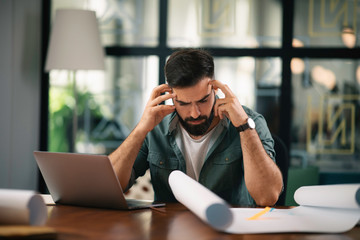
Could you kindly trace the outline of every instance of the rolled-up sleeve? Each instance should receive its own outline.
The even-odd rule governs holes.
[[[143,176],[148,168],[149,168],[149,165],[147,160],[148,152],[147,143],[146,138],[138,154],[134,164],[132,170],[128,185],[127,186],[124,190],[124,192],[125,192],[131,188],[139,176]]]
[[[253,119],[256,125],[256,130],[258,134],[264,148],[267,153],[271,159],[275,162],[276,162],[275,158],[274,141],[272,137],[271,133],[268,127],[265,119],[262,115],[247,108],[243,106],[248,115]]]

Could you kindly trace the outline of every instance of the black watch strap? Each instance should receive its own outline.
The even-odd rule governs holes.
[[[236,130],[239,132],[242,132],[249,128],[249,124],[247,123],[244,124],[237,127],[236,126]]]
[[[241,125],[237,127],[236,126],[236,130],[239,132],[242,132],[248,129],[254,129],[255,127],[255,122],[252,120],[254,119],[248,118],[245,124]]]

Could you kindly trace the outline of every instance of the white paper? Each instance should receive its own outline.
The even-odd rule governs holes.
[[[300,205],[327,207],[348,208],[359,208],[360,204],[360,184],[336,184],[332,185],[308,186],[301,187],[295,191],[294,196],[294,200]]]
[[[274,209],[270,212],[268,212],[255,220],[249,220],[247,219],[263,209],[232,208],[231,210],[234,216],[234,222],[227,228],[223,230],[228,233],[245,234],[261,233],[292,232],[336,233],[346,232],[354,227],[360,218],[360,212],[348,210],[343,211],[338,209],[332,210],[315,207],[300,206],[292,209]]]
[[[43,199],[40,194],[37,194],[36,192],[28,190],[20,190],[0,189],[0,224],[16,224],[29,225],[44,225],[47,219],[47,209]]]
[[[230,208],[225,201],[185,174],[179,171],[173,171],[169,177],[169,184],[177,200],[188,208],[203,221],[218,230],[230,233],[241,234],[264,233],[287,232],[307,232],[330,233],[336,233],[345,232],[353,228],[360,219],[360,209],[357,205],[355,208],[336,208],[305,206],[301,206],[289,209],[276,209],[272,208],[262,215],[253,220],[248,220],[264,208]],[[213,214],[207,214],[210,208],[216,209]],[[301,192],[297,193],[301,196]]]

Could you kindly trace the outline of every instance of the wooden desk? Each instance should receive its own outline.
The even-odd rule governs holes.
[[[124,239],[128,240],[135,239],[154,239],[185,240],[218,239],[217,240],[239,239],[248,240],[267,240],[271,239],[282,240],[314,239],[319,240],[338,240],[351,240],[360,239],[360,228],[359,226],[344,234],[317,234],[295,233],[240,235],[222,233],[214,230],[199,219],[181,204],[167,204],[166,208],[159,208],[165,213],[150,209],[127,211],[106,210],[102,209],[74,207],[70,206],[48,206],[50,214],[46,225],[53,228],[57,231],[57,239],[61,240],[76,239],[96,239],[100,240],[109,239]]]

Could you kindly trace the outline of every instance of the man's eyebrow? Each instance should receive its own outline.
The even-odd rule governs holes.
[[[181,104],[191,104],[188,102],[184,102],[180,100],[179,101],[176,97],[175,100],[175,101]]]
[[[175,97],[175,101],[181,104],[191,104],[188,102],[184,102],[180,100],[177,99],[177,97]]]
[[[201,99],[196,102],[199,102],[203,101],[210,96],[212,92],[211,92],[205,96]]]
[[[210,96],[212,92],[211,92],[199,100],[195,102],[199,102],[203,101]],[[175,100],[175,101],[181,104],[190,104],[190,102],[184,102],[180,100],[179,101],[176,97]]]

